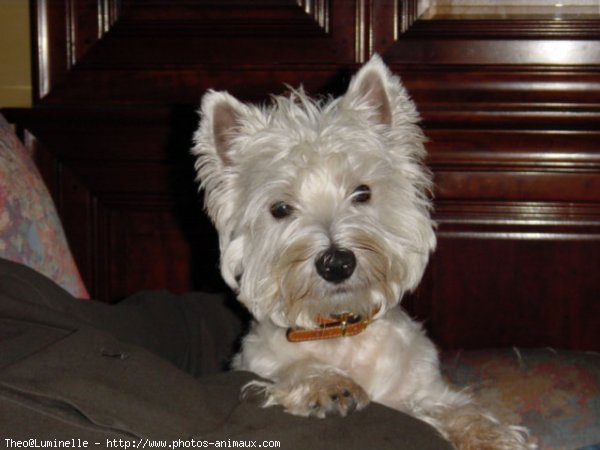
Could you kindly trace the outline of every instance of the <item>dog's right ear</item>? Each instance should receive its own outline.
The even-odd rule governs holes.
[[[201,105],[202,129],[207,140],[211,141],[213,147],[221,161],[226,166],[231,165],[233,162],[231,155],[231,149],[233,141],[240,130],[241,119],[244,113],[245,106],[235,98],[226,92],[218,92],[210,90],[203,98]]]
[[[234,162],[235,142],[238,136],[242,133],[244,119],[247,115],[248,108],[228,93],[210,90],[202,98],[200,112],[200,125],[194,136],[194,146],[190,152],[197,157],[195,165],[197,173],[197,178],[204,193],[205,206],[219,233],[222,245],[226,245],[231,238],[235,223],[232,219],[235,209],[234,179],[237,173]]]
[[[243,252],[243,240],[236,239],[235,228],[237,224],[236,214],[238,210],[236,206],[237,197],[234,184],[239,172],[235,162],[236,139],[247,130],[246,121],[250,111],[248,107],[226,92],[219,92],[210,90],[202,97],[200,112],[200,125],[194,137],[193,155],[197,157],[195,165],[198,180],[204,192],[205,207],[219,234],[219,240],[222,257],[221,262],[221,269],[224,279],[232,289],[237,290],[239,281],[234,278],[243,270],[241,266],[241,256]]]

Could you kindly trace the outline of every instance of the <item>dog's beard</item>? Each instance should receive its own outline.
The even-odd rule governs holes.
[[[270,317],[277,325],[285,327],[292,326],[307,328],[315,328],[319,317],[328,317],[345,313],[351,313],[366,317],[372,315],[375,310],[380,314],[398,302],[401,296],[402,263],[390,258],[391,253],[383,240],[357,229],[346,233],[343,240],[344,246],[354,252],[357,260],[357,266],[351,277],[338,284],[331,283],[320,277],[315,269],[316,256],[330,245],[316,242],[311,236],[300,238],[285,246],[273,263],[268,277],[273,288],[272,309]]]

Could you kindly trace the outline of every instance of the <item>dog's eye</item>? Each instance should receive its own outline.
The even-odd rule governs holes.
[[[293,213],[294,209],[292,206],[282,201],[279,201],[270,206],[270,211],[272,216],[276,219],[281,219],[285,218],[289,216]]]
[[[352,202],[355,203],[365,203],[369,201],[371,197],[371,190],[369,186],[365,185],[359,185],[354,191],[352,195]]]

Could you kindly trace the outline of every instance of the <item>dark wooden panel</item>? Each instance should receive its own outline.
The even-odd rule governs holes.
[[[176,291],[222,288],[217,269],[217,242],[213,228],[202,212],[188,148],[198,119],[194,111],[202,94],[209,88],[225,89],[244,99],[262,101],[290,86],[304,85],[309,92],[338,94],[344,91],[350,74],[374,52],[381,53],[394,71],[400,74],[423,116],[429,151],[428,162],[435,174],[435,218],[438,223],[439,248],[417,294],[406,300],[406,306],[426,323],[433,336],[446,348],[494,345],[538,345],[599,350],[600,248],[600,24],[599,20],[425,20],[418,17],[417,0],[102,0],[33,0],[36,105],[32,111],[12,111],[12,119],[20,124],[57,202],[78,263],[94,295],[108,302],[143,288],[168,288]]]
[[[192,290],[215,291],[225,289],[218,272],[218,242],[213,227],[203,214],[201,206],[186,198],[175,199],[129,195],[106,198],[100,197],[96,209],[98,228],[96,244],[100,267],[97,271],[96,291],[101,298],[112,301],[143,289],[169,289],[175,292],[188,292]]]
[[[477,348],[484,342],[491,346],[519,345],[532,346],[544,345],[597,350],[600,340],[600,269],[596,261],[600,261],[600,165],[600,113],[598,21],[562,21],[558,24],[543,20],[420,20],[414,13],[397,20],[398,28],[393,44],[379,47],[394,69],[399,72],[421,110],[428,138],[429,162],[434,171],[439,244],[420,291],[408,301],[408,307],[425,322],[434,339],[446,348]]]
[[[436,341],[446,348],[477,348],[482,341],[491,346],[512,345],[516,342],[525,346],[537,346],[544,345],[562,348],[597,350],[600,339],[600,303],[598,299],[600,280],[597,270],[589,268],[600,260],[600,234],[597,227],[594,235],[582,236],[566,234],[558,236],[533,232],[528,235],[493,233],[486,235],[472,231],[462,234],[440,232],[439,246],[431,265],[430,311],[426,313],[430,321],[428,325]]]
[[[37,101],[42,104],[89,103],[110,103],[195,104],[207,88],[226,88],[246,98],[264,98],[269,94],[283,89],[283,83],[298,85],[301,81],[321,91],[339,69],[365,57],[364,36],[356,33],[357,27],[366,27],[364,14],[357,16],[358,6],[344,0],[315,0],[299,2],[292,0],[241,0],[224,2],[177,0],[167,2],[103,1],[82,0],[78,2],[41,0],[36,3],[34,52],[42,56],[36,59],[36,71],[39,75]]]

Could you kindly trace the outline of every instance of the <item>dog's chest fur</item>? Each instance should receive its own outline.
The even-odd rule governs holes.
[[[274,379],[282,368],[297,361],[312,360],[335,368],[361,385],[373,400],[398,409],[404,409],[404,402],[424,385],[430,385],[438,375],[438,362],[437,353],[433,345],[424,335],[420,326],[410,319],[399,307],[387,312],[385,316],[372,322],[361,334],[352,337],[294,343],[287,340],[286,330],[268,321],[255,323],[251,331],[244,340],[243,352],[235,357],[234,364],[235,369],[252,371],[267,379]]]

